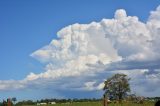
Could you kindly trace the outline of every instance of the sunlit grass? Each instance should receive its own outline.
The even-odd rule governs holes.
[[[39,105],[42,106],[103,106],[103,103],[101,102],[77,102],[75,103],[70,103],[72,104],[68,103],[64,103],[51,105]],[[154,106],[154,103],[152,102],[145,102],[142,104],[133,103],[129,102],[126,102],[121,104],[117,103],[111,103],[107,106]],[[24,106],[28,106],[30,105],[26,105]],[[37,105],[33,105],[31,106],[35,106]]]

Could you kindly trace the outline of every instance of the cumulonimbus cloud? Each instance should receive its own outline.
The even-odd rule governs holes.
[[[120,72],[127,73],[130,77],[137,78],[141,78],[138,76],[143,76],[147,84],[142,86],[148,86],[150,80],[154,80],[156,83],[160,81],[159,75],[160,75],[159,69],[160,55],[160,17],[160,7],[157,7],[156,11],[152,11],[146,23],[139,21],[138,17],[134,16],[127,16],[126,10],[120,9],[116,11],[113,19],[103,19],[99,22],[93,22],[89,24],[77,24],[70,25],[62,29],[57,33],[58,39],[54,39],[47,45],[36,51],[30,55],[43,63],[47,64],[45,68],[46,71],[38,74],[31,73],[22,80],[18,81],[0,81],[0,90],[5,90],[9,87],[13,87],[15,89],[24,89],[31,86],[41,86],[42,82],[46,83],[46,87],[49,86],[49,87],[54,86],[58,89],[64,89],[87,90],[98,90],[104,87],[102,83],[106,77],[102,75],[110,70]],[[133,76],[126,72],[135,72]],[[61,83],[61,86],[56,86],[57,83]],[[138,79],[133,82],[138,84]],[[18,87],[14,87],[14,83],[16,83]],[[139,62],[141,64],[135,64]],[[73,80],[76,78],[78,80]]]

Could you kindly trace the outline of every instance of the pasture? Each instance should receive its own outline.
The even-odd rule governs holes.
[[[39,105],[42,106],[103,106],[102,102],[79,102],[75,103],[70,103],[72,104],[68,103],[57,104],[51,105]],[[133,103],[127,102],[129,103],[124,103],[120,104],[116,103],[111,103],[107,106],[154,106],[154,102],[146,102],[142,104]],[[26,106],[38,106],[36,105],[23,105]]]

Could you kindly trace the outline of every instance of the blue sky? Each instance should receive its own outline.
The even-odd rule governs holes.
[[[27,77],[31,72],[37,74],[41,73],[46,71],[46,66],[50,61],[45,62],[36,60],[41,60],[39,55],[34,52],[47,45],[54,39],[62,39],[57,37],[57,32],[66,26],[71,25],[76,23],[83,24],[88,24],[94,21],[99,22],[104,18],[109,19],[113,18],[116,10],[120,9],[124,9],[127,13],[128,16],[137,16],[141,22],[146,23],[150,15],[150,11],[155,11],[159,5],[160,1],[156,0],[132,0],[128,1],[120,0],[76,0],[70,0],[66,1],[60,0],[26,0],[22,1],[18,0],[1,0],[0,3],[0,51],[1,49],[0,56],[0,79],[2,82],[11,80],[18,81]],[[21,99],[26,99],[31,98],[31,99],[51,97],[66,97],[68,98],[81,93],[82,91],[73,92],[73,95],[69,94],[66,90],[62,90],[64,93],[59,93],[59,91],[53,90],[49,90],[52,88],[46,87],[44,89],[39,86],[39,90],[37,91],[33,88],[29,88],[18,90],[4,90],[0,91],[0,98],[11,96],[15,96]],[[84,91],[80,97],[86,97],[86,91]],[[100,94],[95,93],[96,97],[100,97]],[[38,94],[33,98],[33,93]],[[93,95],[89,93],[90,97],[93,97]],[[62,63],[58,61],[58,65]],[[55,60],[53,63],[57,64]],[[151,69],[148,66],[147,69]],[[53,95],[50,93],[53,92]],[[35,53],[35,55],[31,54]],[[67,79],[69,82],[71,81]],[[57,85],[51,86],[53,87]]]

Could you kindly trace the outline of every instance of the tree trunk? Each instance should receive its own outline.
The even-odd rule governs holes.
[[[108,100],[105,94],[104,93],[103,102],[103,106],[108,106]]]

